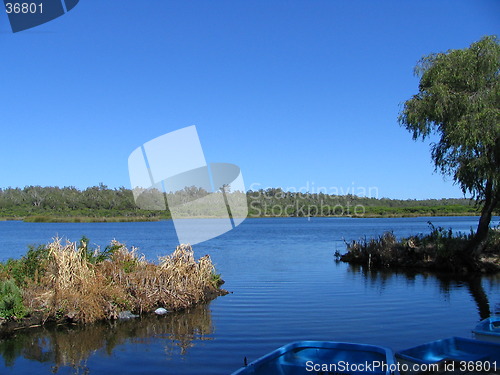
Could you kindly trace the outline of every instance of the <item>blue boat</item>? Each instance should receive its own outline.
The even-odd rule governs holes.
[[[495,343],[457,337],[444,339],[435,341],[397,352],[396,355],[397,360],[401,363],[426,364],[431,364],[449,360],[456,361],[462,361],[473,362],[480,361],[483,363],[487,362],[492,363],[496,361],[497,369],[500,365],[500,344]]]
[[[398,374],[393,352],[387,348],[369,345],[349,343],[317,341],[301,341],[288,344],[275,350],[252,362],[233,373],[232,375],[294,375],[329,374],[338,373],[354,375],[368,374],[373,375],[385,375]]]
[[[500,343],[500,316],[492,316],[479,322],[473,331],[474,334],[477,339],[485,341],[490,341]]]

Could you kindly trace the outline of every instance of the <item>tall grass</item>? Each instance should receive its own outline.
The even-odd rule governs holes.
[[[102,319],[115,317],[121,305],[115,303],[115,296],[121,295],[119,288],[108,281],[105,275],[98,268],[87,259],[86,254],[82,249],[78,249],[75,243],[62,244],[60,239],[56,239],[48,245],[49,259],[46,275],[36,287],[42,291],[35,294],[34,300],[40,304],[36,307],[44,310],[49,317],[57,317],[66,316],[71,319],[83,322],[90,322]]]

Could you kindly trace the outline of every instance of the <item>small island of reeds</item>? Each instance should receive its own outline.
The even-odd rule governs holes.
[[[30,248],[26,255],[19,259],[11,259],[0,264],[0,334],[4,335],[20,328],[40,325],[47,322],[68,323],[91,323],[99,320],[116,319],[124,312],[137,314],[150,313],[160,306],[168,310],[181,310],[202,302],[208,301],[228,292],[220,288],[223,283],[208,254],[195,261],[193,249],[188,245],[179,245],[171,255],[159,258],[159,263],[150,262],[138,254],[136,248],[128,248],[123,244],[113,240],[104,250],[90,248],[88,239],[84,237],[78,243],[64,242],[57,237],[49,244]]]
[[[366,266],[374,269],[379,268],[428,270],[458,274],[481,273],[491,273],[500,272],[500,229],[491,229],[486,242],[479,253],[472,252],[470,245],[474,238],[474,233],[466,234],[462,233],[454,234],[452,230],[434,226],[429,222],[432,231],[427,235],[421,234],[399,239],[391,232],[387,232],[376,238],[356,240],[347,243],[347,253],[343,254],[336,252],[335,256],[341,261]]]

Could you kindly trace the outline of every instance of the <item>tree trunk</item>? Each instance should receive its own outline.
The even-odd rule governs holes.
[[[486,186],[485,198],[485,202],[482,210],[481,215],[476,233],[473,239],[472,239],[470,248],[473,256],[478,256],[484,249],[485,244],[487,239],[493,210],[495,209],[498,203],[498,198],[496,192],[493,191],[493,183],[488,179]]]

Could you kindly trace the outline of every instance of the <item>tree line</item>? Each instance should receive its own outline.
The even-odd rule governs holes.
[[[406,200],[383,198],[379,199],[352,195],[338,195],[302,193],[284,191],[280,188],[264,189],[246,192],[250,217],[281,216],[385,216],[474,214],[478,212],[475,203],[468,199],[446,199]],[[90,217],[140,217],[154,219],[166,219],[171,217],[167,205],[165,210],[154,210],[142,209],[137,206],[131,188],[110,188],[102,183],[82,190],[75,187],[55,187],[27,186],[23,188],[8,188],[0,189],[0,216],[6,218],[26,218],[37,216],[60,217],[60,218],[77,216]],[[192,194],[193,187],[175,193],[178,198],[185,202],[198,198],[200,194]]]
[[[265,190],[249,191],[247,195],[249,206],[249,216],[355,216],[373,216],[377,217],[394,216],[452,215],[478,214],[476,206],[471,200],[463,198],[430,199],[422,200],[410,199],[406,200],[385,198],[363,197],[350,194],[344,195],[333,195],[322,193],[313,193],[288,192],[278,188],[271,188]]]

